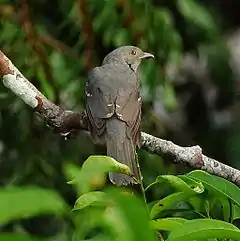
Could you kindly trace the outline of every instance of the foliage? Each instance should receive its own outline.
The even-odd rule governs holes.
[[[118,171],[122,164],[116,165],[116,161],[104,156],[92,156],[85,161],[82,169],[75,173],[74,182],[70,182],[78,189],[79,196],[70,215],[68,208],[57,194],[36,188],[13,188],[10,190],[2,188],[0,195],[1,197],[0,207],[1,213],[1,223],[7,223],[18,218],[25,218],[37,215],[46,211],[64,217],[68,213],[74,224],[74,240],[125,240],[129,241],[138,240],[156,240],[157,236],[165,240],[173,241],[184,240],[204,240],[229,238],[232,240],[240,240],[240,230],[232,224],[235,218],[232,212],[231,204],[235,204],[239,208],[240,189],[234,185],[223,179],[216,182],[215,178],[203,171],[194,171],[185,175],[175,176],[170,175],[157,177],[156,181],[146,189],[153,188],[161,184],[172,186],[175,190],[173,193],[155,202],[153,206],[146,203],[141,199],[133,194],[130,189],[107,187],[102,187],[100,191],[96,190],[100,185],[89,185],[96,174],[91,164],[95,160],[97,164],[98,174],[106,172],[106,168],[112,171]],[[2,234],[8,235],[6,239],[12,241],[21,239],[29,241],[29,237],[20,235],[20,237],[12,234]],[[215,216],[214,211],[223,200],[229,202],[229,206],[222,206],[220,216]],[[91,179],[87,178],[78,178],[83,176],[87,177],[90,173],[93,175]],[[231,200],[227,190],[231,189]],[[215,190],[214,199],[211,190]],[[228,213],[231,215],[227,217],[223,213]],[[73,173],[70,169],[67,173]],[[180,194],[182,198],[176,198]],[[67,166],[66,169],[71,168],[73,167]],[[205,182],[207,176],[208,183]],[[217,184],[221,182],[221,187]],[[81,184],[86,181],[85,185]]]
[[[62,0],[20,1],[0,0],[0,48],[32,83],[51,100],[65,108],[79,110],[84,108],[84,89],[86,73],[92,66],[99,65],[106,54],[117,46],[132,44],[140,47],[156,56],[154,61],[144,63],[141,67],[141,85],[143,97],[142,129],[156,136],[161,136],[182,145],[200,144],[206,154],[238,168],[239,164],[240,129],[238,125],[237,86],[239,77],[233,78],[226,41],[224,37],[225,31],[232,28],[235,8],[233,3],[229,17],[225,8],[221,9],[222,1],[180,0],[176,1],[140,0],[78,0],[68,1]],[[222,239],[225,234],[234,239],[236,230],[231,223],[237,226],[240,218],[239,197],[239,188],[219,178],[197,171],[182,175],[173,175],[179,173],[187,173],[191,169],[170,164],[168,158],[152,155],[141,150],[138,152],[146,188],[147,210],[141,199],[133,196],[122,196],[122,190],[113,190],[106,187],[105,173],[110,170],[127,171],[127,167],[121,167],[111,160],[102,159],[105,149],[94,145],[88,135],[82,133],[66,141],[47,128],[29,108],[1,85],[0,90],[0,177],[1,184],[0,197],[0,240],[32,240],[32,236],[42,239],[54,236],[55,241],[78,239],[111,240],[118,235],[120,240],[153,239],[153,230],[160,231],[163,237],[172,240],[176,237],[202,239],[198,234],[216,234],[208,229],[213,227]],[[100,171],[103,160],[106,164],[104,171]],[[97,160],[92,154],[98,155],[97,164],[91,162]],[[65,175],[68,179],[72,185],[66,184]],[[91,168],[90,173],[81,170]],[[85,164],[79,168],[86,158]],[[69,206],[74,210],[70,213]],[[205,74],[205,68],[210,71]],[[146,230],[142,236],[141,230]]]

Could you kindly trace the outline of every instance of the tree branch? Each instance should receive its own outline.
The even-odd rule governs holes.
[[[79,113],[67,110],[64,110],[50,101],[27,80],[5,55],[0,50],[0,76],[3,80],[4,86],[8,88],[27,104],[33,108],[47,123],[50,126],[54,128],[54,130],[65,136],[75,130],[88,130],[88,122],[85,111],[79,112]],[[172,157],[174,163],[184,163],[189,165],[194,168],[204,170],[210,173],[224,178],[240,186],[240,171],[215,160],[202,154],[202,150],[199,146],[183,147],[177,145],[170,141],[164,140],[150,135],[146,133],[142,132],[142,147],[149,152],[159,155],[165,154]]]
[[[149,152],[159,155],[167,155],[172,157],[174,163],[184,163],[196,169],[206,170],[207,172],[224,178],[240,186],[240,170],[233,168],[218,161],[203,154],[200,146],[182,147],[177,145],[170,141],[164,140],[153,136],[146,133],[142,132],[141,136],[142,138],[142,147]]]
[[[70,132],[75,129],[80,129],[87,130],[87,120],[86,116],[85,111],[78,113],[68,110],[64,110],[47,99],[36,87],[32,85],[2,52],[0,50],[0,76],[3,80],[4,86],[8,88],[28,105],[32,107],[47,123],[50,126],[54,128],[54,130],[65,136]]]

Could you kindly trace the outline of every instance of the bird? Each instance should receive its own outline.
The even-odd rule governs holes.
[[[109,178],[112,183],[118,186],[124,186],[138,184],[140,183],[140,172],[136,158],[136,148],[140,147],[141,133],[140,127],[141,119],[141,111],[142,99],[140,91],[139,70],[140,63],[143,59],[154,58],[153,54],[146,52],[135,46],[121,46],[106,55],[102,62],[102,65],[94,68],[88,72],[85,88],[85,93],[86,111],[89,122],[89,129],[95,144],[105,144],[107,151],[107,155],[119,162],[127,165],[132,172],[133,176],[115,172],[109,172]]]

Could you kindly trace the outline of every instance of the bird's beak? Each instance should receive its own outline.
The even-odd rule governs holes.
[[[141,55],[140,59],[153,58],[154,58],[154,55],[150,53],[144,52],[142,56]]]

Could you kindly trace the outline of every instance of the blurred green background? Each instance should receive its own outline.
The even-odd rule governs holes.
[[[142,129],[152,135],[167,139],[184,146],[197,144],[201,146],[205,154],[234,167],[239,168],[240,148],[240,104],[239,99],[240,77],[240,34],[239,30],[240,20],[239,16],[240,2],[236,0],[201,0],[70,0],[21,0],[17,1],[0,0],[0,48],[32,83],[51,100],[65,108],[79,111],[84,109],[84,97],[83,93],[87,71],[93,67],[100,64],[104,56],[116,47],[124,45],[136,45],[156,56],[155,61],[147,61],[141,65],[141,79],[143,99]],[[76,197],[72,187],[68,186],[64,175],[63,164],[69,162],[79,165],[91,154],[105,154],[104,147],[94,146],[88,133],[82,132],[66,141],[60,136],[54,133],[33,113],[32,109],[25,104],[1,85],[0,90],[0,181],[2,186],[21,185],[37,185],[57,190],[70,204],[74,203]],[[152,155],[140,150],[140,162],[145,185],[153,181],[157,175],[168,173],[183,173],[189,170],[184,166],[171,164],[169,158]],[[34,234],[45,236],[51,235],[61,229],[63,237],[69,232],[68,223],[51,217],[44,216],[11,224],[1,230],[22,229]],[[156,199],[158,192],[148,193],[148,200]]]

